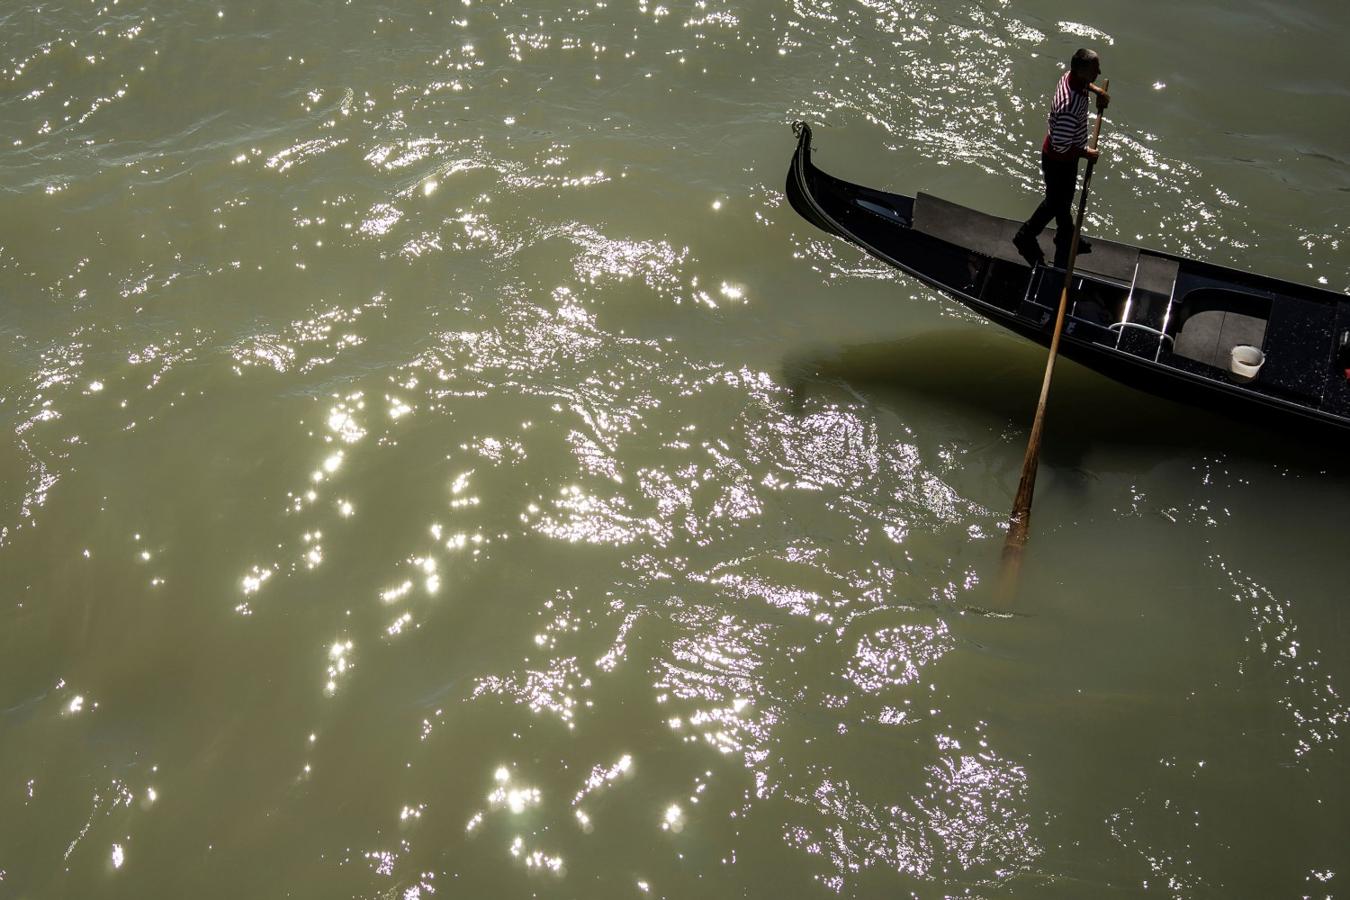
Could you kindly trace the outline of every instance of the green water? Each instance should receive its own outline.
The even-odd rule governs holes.
[[[1348,474],[1344,454],[1145,397],[1064,363],[1056,377],[1022,595],[1011,614],[985,610],[1045,355],[801,221],[781,193],[796,119],[816,124],[817,163],[842,177],[1021,217],[1035,205],[1045,102],[1063,60],[1081,43],[1099,48],[1113,95],[1089,231],[1345,292],[1350,289],[1350,79],[1339,64],[1348,32],[1343,5],[1327,1],[1067,6],[1036,2],[558,3],[8,3],[0,8],[0,898],[937,897],[1342,897],[1350,871]]]

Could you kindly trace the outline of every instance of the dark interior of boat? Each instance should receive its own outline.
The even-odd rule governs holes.
[[[1196,375],[1309,405],[1343,416],[1350,416],[1350,385],[1333,360],[1336,334],[1350,331],[1350,301],[1328,302],[1325,293],[1170,257],[1096,237],[1090,253],[1078,255],[1065,334]],[[855,235],[918,274],[1016,318],[1044,324],[1055,315],[1063,281],[1064,252],[1051,229],[1039,236],[1044,260],[1033,265],[1011,242],[1019,223],[973,210],[922,193],[913,199],[835,181],[847,187],[848,203],[831,209],[830,214]],[[1264,358],[1254,379],[1234,371],[1232,356],[1235,346],[1255,347]]]

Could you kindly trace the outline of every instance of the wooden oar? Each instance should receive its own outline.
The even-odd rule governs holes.
[[[1041,390],[1024,459],[1020,481],[1014,502],[1003,552],[999,591],[1002,600],[1011,600],[1017,586],[1023,553],[1028,534],[1032,503],[1049,392],[1065,317],[1095,160],[1089,160],[1084,177],[1073,235],[1068,256],[1055,324]],[[1092,142],[1093,147],[1098,147],[1103,115],[1099,109]],[[1109,79],[1103,84],[1103,90],[1109,92]]]

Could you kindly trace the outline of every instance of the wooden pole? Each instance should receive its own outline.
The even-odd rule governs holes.
[[[1070,290],[1095,161],[1090,159],[1086,169],[1056,317],[1040,394],[1026,450],[1018,489],[1015,496],[1002,556],[1002,569],[1000,579],[1000,598],[1010,601],[1018,584],[1024,548],[1029,532],[1030,517],[1049,392],[1068,304]],[[1092,144],[1097,148],[1104,114],[1099,108]],[[1109,91],[1109,79],[1104,83],[1103,90]]]

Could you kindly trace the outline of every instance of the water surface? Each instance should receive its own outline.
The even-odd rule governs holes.
[[[1022,599],[1010,614],[989,614],[988,597],[1044,355],[797,218],[781,193],[796,119],[816,124],[817,163],[845,178],[1020,216],[1035,206],[1045,99],[1066,56],[1084,43],[1100,50],[1114,97],[1090,215],[1091,232],[1344,292],[1350,289],[1350,80],[1334,66],[1346,34],[1343,8],[1327,0],[1223,5],[874,2],[184,4],[150,1],[0,9],[0,761],[0,895],[17,897],[848,896],[1339,896],[1350,873],[1345,516],[1350,491],[1342,453],[1148,398],[1065,363],[1056,378]]]

